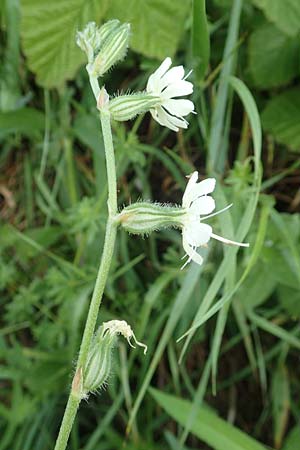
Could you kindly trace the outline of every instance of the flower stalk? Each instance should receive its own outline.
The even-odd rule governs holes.
[[[87,360],[94,333],[99,310],[110,267],[113,254],[116,236],[117,226],[114,218],[117,213],[117,187],[115,159],[110,120],[110,113],[104,108],[100,110],[100,118],[105,150],[108,190],[108,216],[106,228],[104,245],[100,264],[86,322],[78,359],[75,375],[73,380],[72,387],[67,404],[54,450],[65,450],[72,427],[81,399],[84,398],[84,393],[81,388],[82,382],[82,372]],[[94,92],[95,83],[92,86]]]

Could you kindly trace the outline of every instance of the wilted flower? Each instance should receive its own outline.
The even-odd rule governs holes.
[[[182,228],[183,247],[188,257],[187,260],[182,268],[192,260],[201,265],[204,259],[197,252],[197,248],[206,244],[207,244],[211,237],[226,244],[248,247],[249,243],[241,243],[229,240],[213,233],[212,226],[202,223],[202,221],[220,213],[232,206],[230,205],[216,213],[210,214],[215,208],[215,201],[209,194],[214,191],[216,180],[213,178],[209,178],[197,183],[198,177],[198,173],[196,170],[191,176],[186,187],[183,197],[182,206],[186,211],[186,213],[183,219]]]
[[[147,350],[147,346],[137,340],[133,331],[126,321],[122,320],[111,320],[102,324],[97,332],[94,336],[88,355],[87,361],[80,375],[80,386],[75,385],[83,399],[90,392],[96,392],[103,386],[106,384],[111,372],[112,362],[112,351],[115,345],[118,335],[121,334],[127,341],[130,346],[134,347],[132,340],[139,346],[144,347],[144,355]]]
[[[179,131],[179,128],[187,128],[188,123],[184,118],[185,116],[194,111],[194,105],[192,101],[184,99],[180,99],[176,98],[193,93],[193,86],[191,82],[186,81],[188,74],[184,77],[184,70],[183,66],[177,66],[170,69],[172,62],[171,58],[167,57],[155,72],[149,77],[146,90],[150,94],[154,96],[160,97],[160,103],[156,106],[150,109],[151,115],[160,125],[165,126],[174,131]]]

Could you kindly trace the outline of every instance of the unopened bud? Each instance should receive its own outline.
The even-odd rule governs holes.
[[[90,74],[91,75],[97,77],[103,76],[110,68],[125,57],[127,51],[129,40],[130,28],[130,24],[123,24],[109,32],[98,52],[94,59],[93,63],[89,64],[87,68]]]
[[[144,354],[147,350],[147,346],[137,341],[133,331],[126,321],[120,320],[112,320],[108,322],[104,322],[95,335],[93,339],[86,364],[83,370],[83,396],[86,396],[90,392],[95,392],[105,385],[110,375],[112,366],[112,352],[119,334],[123,335],[131,347],[134,347],[132,340],[138,345],[144,347]]]
[[[89,22],[82,32],[77,32],[76,43],[87,54],[88,62],[87,69],[90,75],[90,76],[97,77],[101,76],[111,68],[112,66],[125,57],[127,51],[130,33],[130,25],[127,23],[121,25],[118,20],[112,20],[107,22],[99,28],[98,28],[94,22]]]
[[[100,27],[98,32],[99,38],[102,43],[108,38],[111,33],[117,29],[120,25],[120,21],[116,19],[114,19],[109,21],[108,21],[105,23]]]
[[[118,121],[124,121],[129,120],[133,118],[137,115],[148,111],[155,106],[161,101],[159,97],[151,95],[145,92],[140,93],[125,95],[121,95],[114,98],[110,101],[109,109],[112,117]]]
[[[94,58],[94,54],[97,48],[99,48],[101,39],[100,38],[99,30],[95,22],[89,22],[82,31],[78,31],[76,35],[76,44],[86,53],[87,57],[89,63],[92,63]]]
[[[153,231],[171,227],[182,227],[182,221],[186,214],[184,210],[180,207],[158,204],[160,203],[141,202],[139,203],[135,203],[125,207],[117,217],[117,220],[124,229],[130,233],[135,234],[147,234]]]

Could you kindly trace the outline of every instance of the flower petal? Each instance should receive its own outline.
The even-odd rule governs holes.
[[[170,57],[167,57],[153,74],[149,77],[146,88],[147,92],[150,92],[158,95],[161,93],[160,86],[160,81],[161,77],[165,74],[171,65],[172,61]]]
[[[154,73],[156,76],[161,78],[167,71],[172,64],[172,61],[170,57],[166,57],[165,59]]]
[[[181,80],[168,85],[166,88],[162,93],[162,98],[166,99],[181,96],[188,95],[192,93],[193,91],[193,85],[192,83],[185,80]]]
[[[215,200],[210,196],[206,196],[206,195],[200,197],[193,201],[191,205],[189,210],[194,214],[197,215],[206,215],[211,213],[215,208]]]
[[[192,101],[184,99],[169,99],[164,101],[163,102],[163,107],[167,109],[170,114],[180,117],[185,116],[189,114],[193,111],[194,111],[194,105]]]
[[[182,205],[184,208],[188,208],[192,202],[192,198],[193,198],[192,194],[197,183],[198,177],[198,172],[196,171],[194,171],[191,175],[188,182],[183,196]]]
[[[183,66],[175,66],[169,70],[161,77],[162,89],[167,86],[173,83],[176,83],[182,80],[184,76],[184,70]]]
[[[202,256],[197,253],[196,249],[195,249],[189,245],[186,239],[185,240],[184,229],[183,231],[183,239],[182,241],[183,247],[185,251],[188,256],[188,259],[181,269],[183,269],[184,268],[186,264],[190,263],[192,259],[195,263],[196,263],[200,265],[203,263],[203,259]]]
[[[188,124],[188,123],[185,119],[176,117],[171,115],[161,107],[157,107],[152,111],[151,109],[150,111],[154,119],[163,126],[165,126],[176,132],[179,131],[179,128],[187,128]]]
[[[216,182],[217,181],[213,178],[209,178],[195,184],[193,190],[190,195],[192,203],[194,201],[201,196],[206,195],[214,191]]]
[[[197,247],[204,245],[210,240],[212,233],[212,227],[208,225],[195,220],[190,222],[184,227],[184,231],[185,237],[190,246]]]
[[[173,118],[163,109],[164,108],[158,107],[154,109],[149,110],[153,118],[161,125],[169,128],[172,130],[177,132],[178,131],[178,127],[175,126],[169,119],[169,117]]]

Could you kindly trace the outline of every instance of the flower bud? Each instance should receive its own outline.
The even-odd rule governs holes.
[[[120,25],[120,21],[116,19],[112,19],[114,20],[110,20],[105,23],[99,28],[98,35],[101,42],[103,42],[108,38],[111,33],[117,29]]]
[[[126,95],[121,95],[114,98],[110,101],[109,109],[111,114],[112,118],[118,121],[124,121],[129,120],[133,118],[137,115],[148,111],[152,108],[156,106],[160,102],[160,98],[152,95],[145,92],[132,94]]]
[[[139,203],[135,203],[125,207],[117,217],[119,223],[127,232],[134,234],[146,234],[159,229],[171,227],[178,227],[182,226],[182,219],[186,213],[181,207],[164,205],[157,203],[141,202]]]
[[[105,33],[106,37],[101,45],[99,50],[95,57],[93,62],[89,64],[87,68],[90,75],[97,77],[102,76],[114,65],[125,57],[127,50],[129,41],[130,29],[130,24],[124,24]]]
[[[95,335],[92,342],[86,364],[83,370],[83,380],[82,397],[86,396],[90,392],[95,392],[105,385],[110,375],[112,366],[112,352],[119,334],[123,335],[131,347],[134,347],[131,341],[132,338],[137,345],[144,347],[144,355],[147,350],[147,345],[138,342],[131,328],[126,321],[120,320],[112,320],[108,322],[104,322]]]
[[[97,26],[94,21],[87,24],[83,31],[77,32],[76,41],[77,45],[86,53],[88,61],[87,69],[90,75],[96,77],[102,76],[106,72],[116,63],[125,57],[128,45],[130,32],[130,25],[126,23],[122,25],[118,20],[110,20],[99,28]]]
[[[90,64],[94,58],[94,54],[96,50],[100,45],[101,38],[100,40],[99,30],[95,22],[89,22],[85,27],[83,31],[78,31],[76,35],[76,43],[86,54]]]

